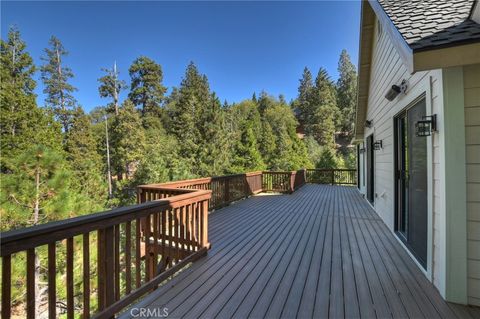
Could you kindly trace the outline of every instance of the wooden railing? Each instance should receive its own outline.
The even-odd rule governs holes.
[[[268,192],[274,192],[293,193],[297,189],[305,184],[305,170],[301,170],[288,172],[279,172],[267,171],[263,172],[262,187],[263,191]]]
[[[40,271],[38,252],[45,247],[48,255],[47,264],[42,266],[46,269],[41,278],[47,280],[48,315],[51,319],[57,317],[57,301],[65,305],[68,319],[81,314],[83,318],[89,318],[93,313],[98,317],[110,317],[155,287],[175,272],[206,253],[209,246],[208,237],[208,202],[211,197],[211,191],[168,188],[156,188],[150,197],[139,198],[140,204],[116,209],[105,212],[88,215],[7,232],[1,234],[2,279],[2,318],[11,318],[12,261],[20,254],[26,254],[26,317],[34,319],[38,305],[39,290],[37,287]],[[81,292],[74,290],[74,268],[82,270],[82,286]],[[66,285],[66,300],[57,300],[57,285]],[[56,283],[57,271],[65,272],[65,282]],[[91,294],[96,295],[98,307],[94,309],[90,306]],[[92,279],[98,281],[94,290],[90,286]],[[73,257],[82,255],[80,263]],[[97,251],[92,254],[92,241]],[[65,269],[58,269],[56,265],[64,265]],[[79,311],[73,307],[80,302]],[[96,255],[96,260],[92,260],[91,255]],[[96,264],[95,270],[90,266]]]
[[[12,282],[17,283],[18,278],[12,278],[12,262],[20,255],[26,256],[26,280],[25,289],[27,318],[34,318],[39,305],[38,299],[39,293],[38,285],[40,278],[47,281],[47,311],[50,318],[58,317],[58,303],[65,305],[67,318],[81,315],[83,319],[94,315],[99,318],[111,317],[146,293],[152,290],[174,273],[205,254],[210,245],[208,239],[208,211],[225,206],[233,202],[261,192],[292,193],[306,183],[355,184],[356,170],[303,170],[283,172],[257,172],[138,186],[137,201],[136,205],[2,233],[1,238],[2,275],[1,280],[2,287],[1,318],[10,318],[12,306]],[[66,286],[66,300],[57,300],[57,272],[65,273],[65,282],[59,283]],[[74,282],[74,269],[81,269],[82,275],[81,292]],[[47,255],[46,265],[39,265],[39,250]],[[91,306],[92,298],[97,298],[97,308]]]
[[[357,173],[355,169],[306,169],[306,179],[307,183],[327,184],[336,185],[355,185],[357,182]]]
[[[212,195],[208,205],[210,210],[221,208],[231,203],[258,193],[262,192],[262,172],[251,172],[247,173],[204,178],[170,182],[158,184],[142,185],[138,186],[138,193],[139,198],[152,199],[165,198],[161,196],[171,196],[171,194],[157,189],[172,189],[170,188],[181,189],[212,190]]]

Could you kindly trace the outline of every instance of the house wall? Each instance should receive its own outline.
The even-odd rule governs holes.
[[[463,67],[465,127],[467,186],[467,256],[468,260],[467,271],[468,279],[467,283],[468,291],[468,303],[480,306],[480,64]]]
[[[364,138],[373,133],[375,140],[382,140],[383,149],[375,152],[375,198],[374,209],[392,231],[394,231],[394,149],[393,118],[397,114],[422,94],[426,94],[427,114],[437,114],[440,123],[443,115],[442,76],[442,70],[419,72],[411,75],[405,66],[387,34],[378,30],[378,21],[374,29],[374,36],[370,74],[370,86],[368,99],[367,120],[371,120],[374,125],[370,128],[365,128]],[[442,158],[442,131],[427,138],[429,169],[428,173],[429,181],[429,246],[428,267],[426,274],[443,295],[445,291],[445,216],[441,190],[444,189],[441,166]],[[406,94],[400,94],[395,100],[390,102],[384,97],[389,88],[394,84],[399,85],[403,79],[408,81],[408,89]],[[365,192],[364,187],[360,190]]]

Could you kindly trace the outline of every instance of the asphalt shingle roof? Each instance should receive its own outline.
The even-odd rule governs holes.
[[[436,47],[450,46],[465,43],[476,42],[480,41],[480,25],[468,18],[476,0],[378,0],[386,13],[412,50],[417,51],[432,49]]]

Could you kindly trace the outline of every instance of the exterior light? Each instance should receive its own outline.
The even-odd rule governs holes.
[[[430,116],[424,116],[423,115],[422,120],[417,121],[415,124],[415,132],[417,137],[423,137],[430,136],[432,132],[437,131],[436,119],[437,117],[435,113],[434,115]]]
[[[365,123],[365,127],[370,128],[372,127],[372,121],[370,120],[366,120]]]
[[[382,140],[378,140],[374,142],[373,145],[374,150],[379,150],[383,148],[383,145]]]
[[[399,87],[399,85],[392,85],[392,86],[387,92],[385,96],[386,99],[390,101],[392,101],[401,93],[405,93],[407,89],[407,84],[406,80],[402,80],[402,81]]]

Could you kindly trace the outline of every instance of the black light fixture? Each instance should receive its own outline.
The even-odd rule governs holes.
[[[365,148],[363,147],[361,148],[359,148],[359,153],[362,154],[365,152]]]
[[[365,123],[365,127],[370,128],[372,127],[372,121],[370,120],[366,120]]]
[[[387,92],[385,96],[386,99],[390,101],[392,101],[401,93],[405,93],[407,89],[407,84],[406,80],[402,80],[402,81],[399,87],[399,85],[392,85],[392,86]]]
[[[378,140],[374,142],[373,145],[374,150],[379,150],[383,148],[383,145],[382,140]]]
[[[432,132],[437,131],[437,127],[436,122],[437,116],[435,113],[434,115],[428,116],[424,116],[423,115],[422,120],[417,121],[415,124],[415,128],[416,136],[419,137],[423,137],[430,136]]]

